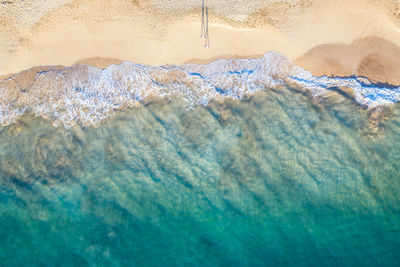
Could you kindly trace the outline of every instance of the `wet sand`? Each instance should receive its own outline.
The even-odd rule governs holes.
[[[368,77],[372,82],[386,82],[395,85],[400,85],[400,47],[384,39],[376,37],[365,38],[359,39],[348,45],[340,44],[326,44],[315,47],[311,49],[302,56],[295,60],[295,63],[310,71],[316,76],[320,76],[324,75],[331,76],[350,76],[352,75]]]

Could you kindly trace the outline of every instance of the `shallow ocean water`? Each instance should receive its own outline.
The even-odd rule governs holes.
[[[27,265],[32,266],[262,266],[398,266],[400,262],[400,109],[397,104],[386,108],[377,126],[372,125],[368,110],[339,94],[326,98],[315,99],[290,88],[282,87],[268,92],[259,92],[241,101],[227,99],[188,110],[186,103],[176,98],[153,101],[143,106],[119,113],[96,128],[76,126],[70,128],[54,127],[46,120],[26,114],[14,124],[0,128],[0,261],[3,266]]]

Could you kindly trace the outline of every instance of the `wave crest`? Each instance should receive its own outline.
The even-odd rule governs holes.
[[[336,91],[341,88],[351,89],[356,102],[369,108],[390,104],[400,101],[400,88],[394,88],[375,85],[365,78],[355,77],[348,78],[328,77],[316,77],[293,63],[281,54],[274,52],[268,52],[263,58],[255,59],[220,59],[206,65],[186,64],[169,68],[148,66],[125,62],[119,65],[111,65],[104,69],[86,65],[77,65],[62,68],[50,67],[44,70],[35,68],[19,73],[5,80],[0,81],[0,124],[7,125],[14,122],[26,112],[31,112],[38,116],[51,120],[54,126],[62,125],[67,128],[78,123],[87,126],[95,126],[115,112],[121,110],[143,104],[153,97],[180,97],[187,101],[189,107],[200,105],[206,105],[213,99],[221,99],[228,98],[239,99],[260,90],[267,90],[283,85],[295,87],[310,91],[313,96],[320,96],[329,91]]]

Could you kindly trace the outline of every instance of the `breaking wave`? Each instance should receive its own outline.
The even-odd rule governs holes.
[[[21,72],[7,79],[0,81],[0,124],[7,125],[14,122],[26,112],[31,112],[37,116],[50,119],[55,127],[61,125],[67,128],[76,124],[81,124],[87,126],[95,126],[118,110],[122,110],[143,104],[155,97],[181,97],[187,102],[189,108],[198,105],[207,105],[210,101],[228,98],[239,99],[261,90],[276,89],[280,86],[288,86],[308,91],[314,96],[321,96],[331,91],[339,91],[351,95],[358,104],[371,108],[400,101],[400,88],[374,84],[365,78],[359,77],[340,78],[336,77],[316,77],[293,63],[281,54],[274,52],[268,52],[263,58],[255,59],[220,59],[206,65],[188,64],[170,67],[160,67],[148,66],[126,62],[119,65],[111,65],[105,69],[101,69],[86,65],[75,65],[71,67],[48,67],[44,69],[36,68]]]

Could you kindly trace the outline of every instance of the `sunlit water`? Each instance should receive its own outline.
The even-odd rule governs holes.
[[[121,112],[94,128],[77,125],[69,129],[54,127],[46,120],[25,115],[15,123],[0,129],[0,263],[5,266],[249,266],[398,266],[400,262],[400,110],[397,103],[377,127],[372,127],[368,111],[338,94],[327,99],[313,99],[296,91],[282,87],[272,91],[260,92],[241,101],[226,100],[188,110],[187,104],[178,99],[152,101],[146,105]]]

